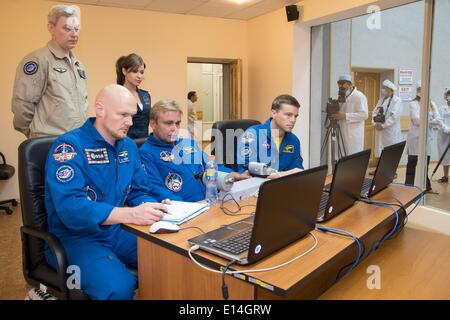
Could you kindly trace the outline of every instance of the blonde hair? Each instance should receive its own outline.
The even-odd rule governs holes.
[[[164,99],[159,101],[155,103],[151,109],[150,116],[150,120],[152,120],[157,121],[160,113],[164,113],[170,111],[179,112],[180,116],[181,115],[183,114],[179,106],[176,101],[168,99]]]

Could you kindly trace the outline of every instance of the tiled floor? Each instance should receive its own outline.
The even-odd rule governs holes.
[[[12,215],[7,215],[0,211],[0,271],[0,299],[23,299],[28,289],[24,280],[22,272],[22,262],[21,243],[19,229],[21,225],[21,213],[18,206]],[[440,184],[434,181],[432,181],[432,189],[440,194],[427,194],[426,199],[426,204],[450,211],[450,184]],[[397,182],[404,183],[405,168],[399,168]],[[443,171],[438,170],[433,180],[439,179]],[[430,173],[434,169],[434,165],[430,165]]]

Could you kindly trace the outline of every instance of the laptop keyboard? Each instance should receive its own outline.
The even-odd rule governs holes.
[[[219,241],[213,244],[213,247],[215,247],[233,254],[238,255],[248,250],[250,245],[250,241],[252,233],[252,229],[251,228],[230,238]]]
[[[324,192],[322,195],[320,204],[319,211],[320,212],[324,211],[328,202],[329,198],[329,193]]]
[[[365,178],[363,184],[362,189],[362,193],[366,193],[368,192],[370,187],[372,183],[372,179],[370,178]]]

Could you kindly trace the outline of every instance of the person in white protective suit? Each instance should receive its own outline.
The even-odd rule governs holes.
[[[388,146],[401,142],[401,136],[400,119],[402,112],[402,107],[401,100],[398,96],[394,94],[396,87],[390,80],[384,80],[382,84],[381,96],[373,112],[372,124],[375,128],[375,157],[379,158],[383,149]]]
[[[339,124],[343,138],[345,151],[347,155],[353,154],[362,151],[364,148],[364,129],[365,121],[368,117],[368,105],[366,96],[361,92],[352,84],[352,80],[350,75],[341,75],[337,82],[340,90],[345,90],[345,102],[341,104],[339,112],[330,115],[331,118],[339,120]]]
[[[448,146],[450,142],[450,88],[446,88],[444,93],[444,97],[446,104],[440,106],[438,110],[439,114],[438,126],[439,130],[437,136],[437,145],[439,160],[442,157]],[[444,175],[437,181],[440,183],[448,183],[448,178],[450,162],[450,150],[448,150],[445,155],[442,161]]]
[[[419,147],[420,107],[421,88],[421,84],[419,80],[416,90],[416,98],[410,102],[410,123],[407,138],[407,150],[408,158],[405,181],[405,184],[414,185],[416,167],[418,159]],[[438,124],[438,120],[439,116],[436,105],[433,101],[430,101],[429,115],[428,117],[427,162],[427,169],[426,167],[427,174],[426,191],[431,191],[431,183],[428,174],[428,168],[430,160],[431,150],[432,125]]]

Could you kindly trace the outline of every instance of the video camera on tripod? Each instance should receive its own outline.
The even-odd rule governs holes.
[[[329,141],[331,145],[331,161],[333,165],[337,162],[337,158],[339,158],[346,155],[346,151],[343,139],[341,130],[337,119],[333,117],[333,115],[339,113],[341,105],[346,102],[346,92],[345,88],[340,87],[338,93],[338,99],[334,99],[330,98],[329,99],[326,105],[326,110],[327,116],[325,122],[326,133],[321,148],[321,159],[325,155],[325,151]]]
[[[338,113],[340,110],[340,103],[345,103],[346,99],[346,94],[345,89],[341,88],[343,89],[340,88],[338,92],[338,99],[333,99],[330,97],[327,103],[326,108],[326,112],[328,117],[331,115]]]

